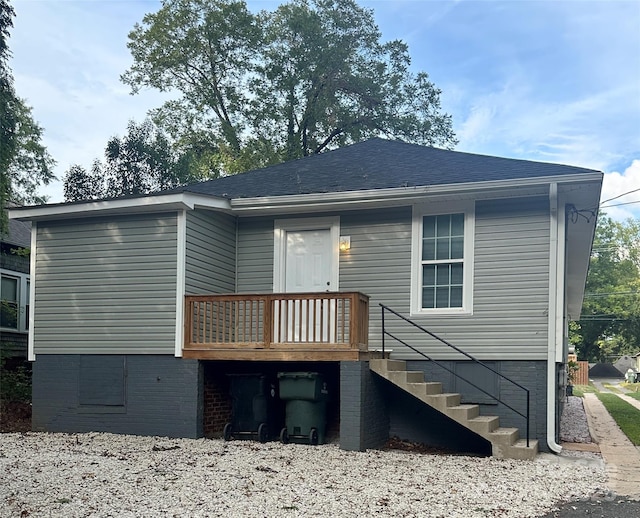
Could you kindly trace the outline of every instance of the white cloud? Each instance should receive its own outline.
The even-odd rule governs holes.
[[[623,173],[615,172],[608,173],[604,175],[603,185],[601,198],[603,207],[600,208],[610,217],[617,220],[623,220],[629,218],[637,218],[640,213],[640,159],[634,159],[630,166],[625,169]],[[612,200],[608,202],[605,200]]]

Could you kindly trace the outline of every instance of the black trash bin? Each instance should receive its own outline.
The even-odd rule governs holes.
[[[230,393],[232,400],[232,415],[230,423],[225,424],[223,436],[226,441],[235,438],[256,438],[261,442],[265,442],[271,438],[276,437],[282,421],[278,417],[278,400],[275,381],[262,374],[230,374]]]
[[[285,426],[280,433],[280,439],[284,444],[293,439],[300,439],[314,445],[324,443],[326,424],[326,406],[329,394],[326,383],[322,375],[316,372],[278,372],[280,399],[286,401]]]

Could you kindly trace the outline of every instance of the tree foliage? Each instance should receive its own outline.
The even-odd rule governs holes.
[[[406,44],[397,40],[383,44],[371,10],[362,8],[353,0],[291,0],[271,12],[250,13],[244,1],[228,0],[165,0],[158,12],[149,14],[130,32],[128,46],[135,62],[122,78],[136,92],[145,87],[179,92],[182,97],[168,102],[153,113],[154,118],[177,142],[191,142],[194,135],[207,134],[214,145],[215,163],[225,172],[230,173],[301,157],[376,136],[387,136],[421,144],[449,147],[456,143],[450,117],[440,112],[440,92],[424,72],[414,73],[410,70],[410,58]]]
[[[89,171],[78,165],[73,165],[66,171],[64,179],[64,194],[66,202],[115,197],[123,195],[139,195],[170,188],[199,179],[198,166],[200,157],[195,150],[188,150],[182,153],[175,152],[166,136],[149,119],[140,124],[130,120],[125,137],[114,136],[108,142],[105,149],[104,163],[96,159]]]
[[[17,146],[15,136],[15,129],[17,122],[15,112],[16,97],[13,87],[13,78],[8,65],[9,51],[7,42],[13,22],[14,11],[7,1],[0,0],[0,235],[6,231],[6,220],[5,207],[9,200],[11,189],[10,179],[7,173]]]
[[[29,203],[43,203],[45,198],[37,194],[38,187],[47,184],[55,178],[52,169],[55,163],[41,142],[43,130],[35,121],[30,108],[25,101],[17,96],[13,84],[13,77],[8,62],[10,55],[8,40],[15,13],[7,0],[0,0],[0,234],[6,232],[7,224],[5,208],[10,200],[19,204]]]
[[[630,219],[625,222],[615,221],[605,216],[601,216],[598,221],[585,292],[581,320],[571,327],[571,340],[576,346],[580,358],[591,361],[603,361],[608,357],[613,357],[640,351],[640,222]]]

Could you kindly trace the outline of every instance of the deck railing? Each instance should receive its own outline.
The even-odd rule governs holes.
[[[184,350],[254,349],[321,350],[333,349],[366,351],[368,346],[368,331],[369,303],[368,296],[358,292],[327,292],[323,293],[252,294],[234,294],[185,297],[185,337]]]

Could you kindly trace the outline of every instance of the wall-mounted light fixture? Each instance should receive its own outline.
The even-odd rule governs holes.
[[[339,244],[339,248],[341,252],[344,252],[350,250],[351,246],[350,240],[350,236],[340,236]]]

